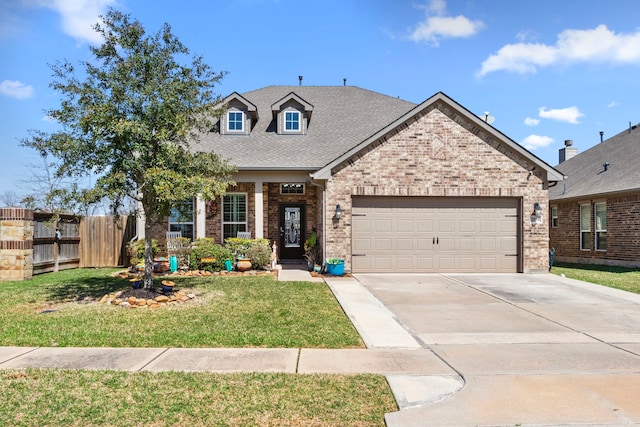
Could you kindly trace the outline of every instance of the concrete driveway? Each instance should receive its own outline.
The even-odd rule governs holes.
[[[533,275],[511,274],[489,275],[464,274],[428,275],[402,275],[360,274],[355,277],[392,315],[422,349],[428,349],[450,369],[447,375],[425,373],[426,382],[413,391],[444,386],[442,394],[430,392],[432,397],[425,405],[407,408],[385,416],[390,426],[565,425],[640,425],[640,296],[548,274]],[[390,377],[390,385],[402,380]],[[457,379],[460,386],[451,385]]]

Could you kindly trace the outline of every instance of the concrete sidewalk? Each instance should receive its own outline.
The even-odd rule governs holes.
[[[116,348],[0,347],[0,369],[44,368],[65,369],[120,370],[133,372],[148,371],[157,372],[168,371],[232,373],[230,372],[273,372],[297,374],[344,374],[373,373],[387,375],[409,374],[414,375],[423,374],[440,375],[449,373],[448,367],[429,350],[413,350],[316,349],[228,348]]]

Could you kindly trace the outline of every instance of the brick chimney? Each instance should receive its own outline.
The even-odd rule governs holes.
[[[573,141],[571,140],[566,140],[564,141],[565,147],[559,150],[559,163],[561,163],[574,157],[578,154],[578,150],[579,149],[572,147]]]

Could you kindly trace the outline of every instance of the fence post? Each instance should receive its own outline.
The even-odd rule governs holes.
[[[20,208],[12,208],[0,208],[0,280],[20,280],[31,279],[33,274],[33,252],[34,216],[32,210]]]

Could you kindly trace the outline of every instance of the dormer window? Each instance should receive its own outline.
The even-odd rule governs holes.
[[[256,106],[238,93],[234,92],[223,100],[222,104],[226,106],[227,112],[221,117],[219,129],[220,133],[224,135],[249,135],[259,118]]]
[[[285,132],[300,132],[300,113],[297,111],[285,111]]]
[[[309,103],[293,92],[271,105],[272,114],[275,126],[275,131],[279,134],[289,134],[306,135],[308,129],[313,111],[313,105]]]
[[[240,132],[244,131],[244,114],[239,111],[229,111],[227,118],[227,130],[233,132],[235,131]]]

